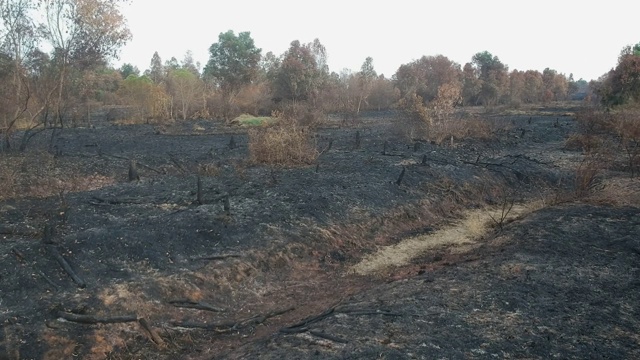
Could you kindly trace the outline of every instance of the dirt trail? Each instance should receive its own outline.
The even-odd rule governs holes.
[[[361,275],[371,275],[389,268],[404,266],[410,264],[412,260],[419,257],[427,251],[439,247],[472,245],[480,238],[485,235],[493,228],[507,223],[517,218],[521,218],[535,210],[540,209],[543,205],[541,201],[533,201],[528,203],[513,205],[512,207],[508,204],[503,208],[498,209],[494,208],[473,209],[465,212],[463,219],[458,221],[451,225],[438,230],[432,233],[409,238],[390,246],[383,247],[373,254],[368,255],[360,262],[351,268],[351,272]]]

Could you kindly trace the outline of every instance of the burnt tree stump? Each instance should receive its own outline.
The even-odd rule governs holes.
[[[139,181],[140,179],[140,177],[138,173],[136,161],[135,160],[131,160],[129,166],[128,175],[128,179],[130,182],[133,181]]]

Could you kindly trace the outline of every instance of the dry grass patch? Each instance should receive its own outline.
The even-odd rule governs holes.
[[[408,265],[411,261],[429,250],[446,246],[464,246],[473,244],[490,230],[495,219],[504,215],[508,221],[521,217],[540,208],[539,202],[534,202],[521,205],[514,205],[508,215],[503,214],[501,209],[479,209],[467,211],[463,219],[450,226],[446,226],[432,233],[406,239],[397,244],[382,248],[377,252],[366,257],[351,269],[355,274],[366,275],[375,274],[390,268]]]
[[[11,199],[31,197],[43,198],[64,193],[96,190],[115,183],[114,178],[98,174],[83,174],[62,166],[53,155],[45,152],[35,153],[0,155],[0,201]]]
[[[571,134],[567,139],[564,145],[566,150],[579,150],[585,153],[593,152],[602,147],[603,141],[600,137],[590,134]]]
[[[470,139],[489,140],[494,138],[496,123],[490,120],[477,117],[473,117],[466,119],[451,119],[446,121],[435,123],[429,127],[428,134],[429,140],[433,141],[438,144],[451,142],[451,139],[457,140]]]
[[[603,204],[615,206],[640,206],[640,178],[615,178],[613,179],[607,179],[602,181],[602,187],[599,191],[595,192],[588,197],[587,200],[598,204]]]
[[[253,129],[249,131],[249,148],[250,156],[253,162],[263,164],[281,166],[291,166],[310,165],[317,159],[319,153],[312,139],[310,131],[306,128],[294,125],[284,126],[285,125],[258,129]]]

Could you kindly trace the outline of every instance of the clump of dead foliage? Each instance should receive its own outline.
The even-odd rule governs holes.
[[[404,114],[403,119],[396,124],[398,130],[411,140],[419,139],[429,141],[440,145],[454,143],[460,140],[467,139],[489,140],[494,138],[497,125],[494,121],[476,115],[464,117],[455,115],[454,103],[438,101],[425,105],[420,96],[414,94],[401,100],[399,106]]]
[[[620,169],[630,173],[631,177],[636,177],[640,164],[640,105],[628,105],[609,111],[603,111],[596,108],[586,108],[577,114],[576,118],[577,124],[577,131],[566,140],[565,147],[572,150],[580,150],[587,156],[598,159],[601,164],[606,164],[613,169]]]
[[[284,111],[275,111],[271,116],[277,119],[277,123],[273,125],[252,129],[248,131],[249,141],[249,151],[252,162],[262,164],[280,166],[301,166],[313,164],[319,155],[315,144],[312,129],[317,123],[319,115],[312,110],[292,107]]]

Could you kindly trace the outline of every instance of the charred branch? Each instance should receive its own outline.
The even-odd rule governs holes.
[[[85,324],[106,324],[119,323],[134,322],[139,320],[135,314],[119,316],[107,317],[103,317],[92,315],[83,315],[71,313],[63,312],[58,312],[58,317],[68,321]]]
[[[57,250],[54,245],[48,244],[46,246],[48,250],[51,254],[56,260],[59,264],[72,279],[78,286],[80,288],[85,288],[86,284],[75,272],[67,261]]]

